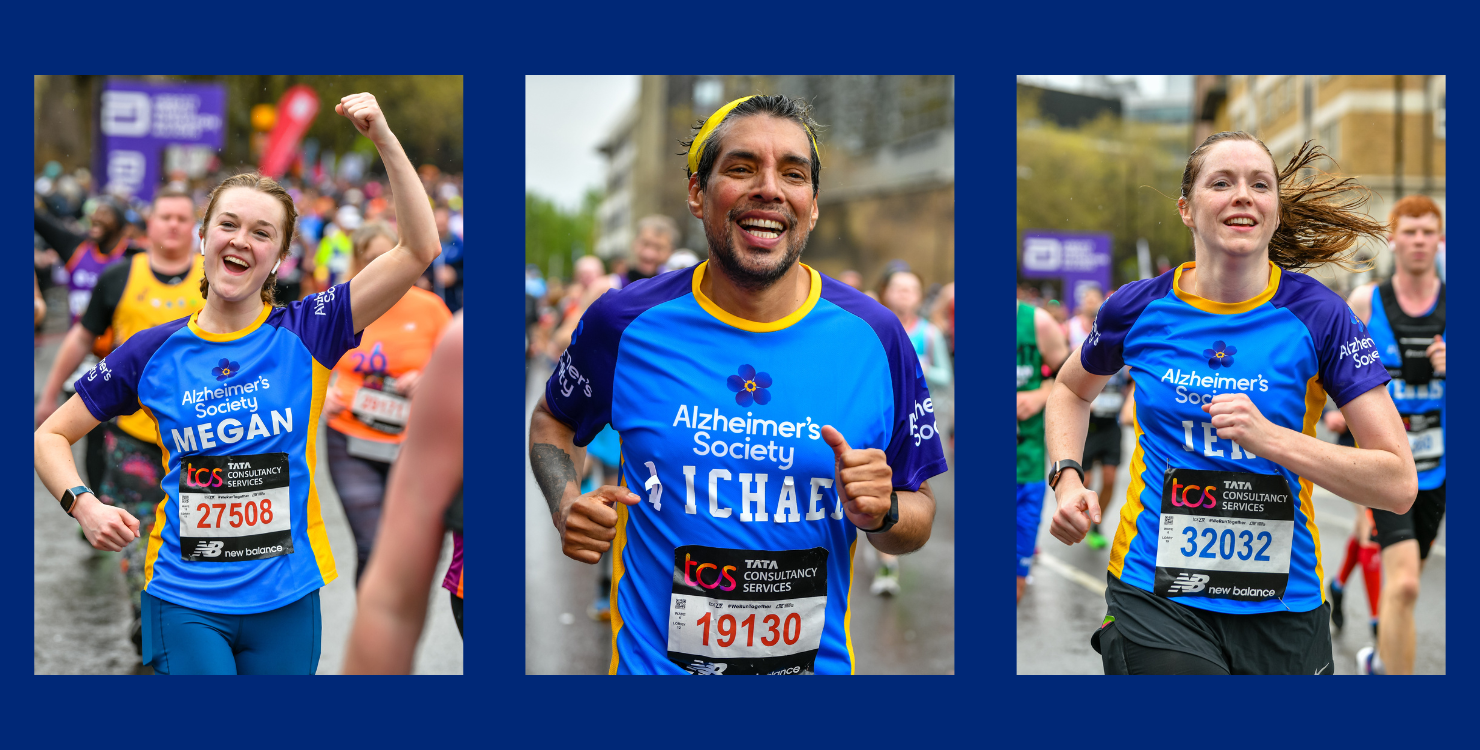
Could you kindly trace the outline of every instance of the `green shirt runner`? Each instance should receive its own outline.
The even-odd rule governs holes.
[[[1016,338],[1017,342],[1017,392],[1030,391],[1040,388],[1043,380],[1043,359],[1037,341],[1034,321],[1036,308],[1019,300],[1017,304]],[[1046,467],[1044,427],[1044,409],[1034,415],[1017,423],[1017,484],[1045,481]]]

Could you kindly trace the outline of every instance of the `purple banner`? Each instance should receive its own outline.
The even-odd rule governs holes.
[[[171,144],[200,145],[219,149],[223,143],[226,95],[224,86],[212,84],[159,84],[109,80],[103,90],[99,122],[102,145],[99,172],[103,186],[125,189],[141,200],[150,200],[162,180],[160,172],[164,149]]]
[[[1111,235],[1106,233],[1086,233],[1038,230],[1027,230],[1024,235],[1020,267],[1023,276],[1031,278],[1057,278],[1062,280],[1064,303],[1071,311],[1076,307],[1083,287],[1093,284],[1098,285],[1102,292],[1109,292],[1111,276]]]

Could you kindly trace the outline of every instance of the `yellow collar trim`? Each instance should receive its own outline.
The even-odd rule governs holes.
[[[712,316],[733,327],[752,332],[771,332],[784,329],[798,322],[812,310],[820,298],[821,283],[820,274],[809,266],[799,263],[810,275],[810,290],[807,298],[799,308],[787,316],[776,321],[765,323],[747,320],[734,315],[724,310],[702,293],[701,286],[707,265],[706,261],[696,266],[692,279],[692,292],[699,305]]]
[[[259,328],[265,321],[273,308],[264,304],[262,310],[256,319],[246,327],[237,331],[225,333],[215,333],[207,331],[198,325],[198,318],[202,311],[197,311],[190,316],[188,323],[189,328],[195,335],[204,340],[214,342],[228,342],[240,339],[250,334]]]
[[[1174,273],[1173,288],[1178,298],[1200,310],[1216,314],[1233,314],[1247,312],[1269,301],[1277,293],[1282,271],[1278,266],[1270,262],[1270,272],[1268,284],[1264,291],[1250,299],[1234,303],[1225,303],[1203,298],[1182,289],[1180,282],[1183,270],[1195,268],[1196,262],[1192,261],[1180,265]]]

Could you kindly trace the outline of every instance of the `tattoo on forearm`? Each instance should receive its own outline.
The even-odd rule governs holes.
[[[552,444],[539,443],[532,446],[530,456],[532,470],[543,493],[552,514],[558,510],[567,483],[578,481],[577,473],[572,458],[567,452]]]

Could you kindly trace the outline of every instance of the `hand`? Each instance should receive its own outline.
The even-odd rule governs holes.
[[[1055,492],[1057,509],[1051,521],[1050,531],[1052,536],[1067,545],[1073,545],[1083,540],[1092,525],[1101,522],[1101,511],[1096,493],[1084,487],[1080,481],[1077,472],[1066,470],[1061,473]]]
[[[887,462],[887,456],[880,448],[852,449],[838,430],[828,425],[822,427],[822,438],[835,452],[835,488],[841,501],[845,516],[858,528],[865,531],[880,527],[891,507],[890,496],[893,492],[893,471]]]
[[[1023,421],[1032,417],[1042,411],[1046,402],[1046,394],[1041,394],[1039,390],[1017,392],[1017,421]]]
[[[335,112],[350,119],[359,133],[366,136],[378,146],[385,142],[392,136],[383,114],[373,95],[366,93],[347,95],[335,107]]]
[[[456,269],[450,266],[444,264],[435,267],[435,273],[438,282],[444,287],[448,287],[452,286],[456,283],[457,277]]]
[[[326,389],[323,410],[326,419],[334,419],[346,408],[347,404],[336,387]]]
[[[1446,345],[1441,336],[1436,335],[1433,342],[1427,348],[1425,352],[1426,356],[1430,359],[1435,375],[1440,376],[1444,375],[1446,362]]]
[[[1346,432],[1347,428],[1344,416],[1339,410],[1331,410],[1325,415],[1324,420],[1325,425],[1331,432],[1339,435]]]
[[[1204,404],[1201,408],[1212,417],[1211,421],[1220,439],[1235,441],[1241,446],[1260,456],[1266,456],[1266,450],[1274,436],[1275,426],[1265,419],[1246,393],[1215,395],[1210,403]]]
[[[421,376],[421,371],[417,370],[412,370],[404,373],[396,378],[396,388],[399,394],[407,398],[411,398]]]
[[[124,509],[103,504],[91,494],[85,494],[76,500],[73,509],[73,517],[79,522],[89,543],[96,549],[113,552],[121,551],[127,543],[138,537],[140,528],[139,521]]]
[[[631,506],[641,502],[641,498],[623,487],[606,485],[580,496],[570,503],[564,503],[552,519],[561,536],[563,554],[580,562],[591,564],[599,562],[602,553],[607,551],[616,535],[615,528],[618,518],[614,503],[621,502]]]

